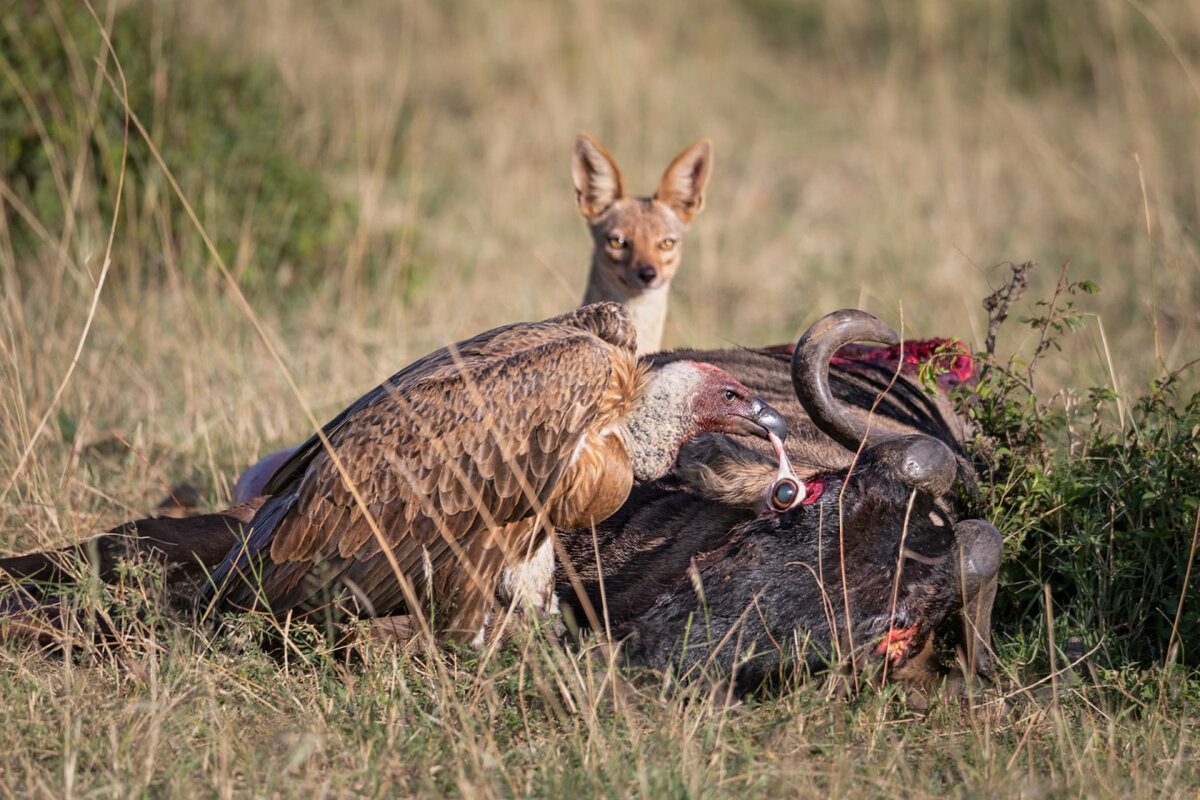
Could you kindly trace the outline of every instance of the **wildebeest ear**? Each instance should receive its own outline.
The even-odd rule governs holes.
[[[729,437],[721,434],[704,434],[683,445],[677,460],[675,473],[683,485],[700,496],[734,506],[757,511],[761,509],[778,471],[778,465],[767,456],[749,448]]]

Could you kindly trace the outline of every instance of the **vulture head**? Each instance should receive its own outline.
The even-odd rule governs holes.
[[[663,477],[672,469],[681,447],[690,440],[704,433],[723,433],[768,439],[773,436],[780,440],[786,438],[786,422],[781,414],[723,370],[710,364],[688,361],[676,361],[656,369],[650,374],[641,401],[629,415],[625,428],[635,479],[642,481]]]

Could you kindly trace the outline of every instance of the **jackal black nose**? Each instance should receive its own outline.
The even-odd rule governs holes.
[[[636,274],[639,280],[647,286],[653,283],[658,278],[658,271],[653,265],[642,265],[637,268]]]

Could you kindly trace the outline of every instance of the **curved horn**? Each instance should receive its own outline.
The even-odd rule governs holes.
[[[997,528],[989,522],[978,519],[959,520],[954,526],[955,540],[960,555],[964,600],[969,600],[984,583],[996,580],[1003,558],[1003,537]]]
[[[852,413],[833,397],[829,383],[829,364],[838,349],[849,343],[864,341],[893,345],[899,343],[899,336],[892,328],[874,315],[855,309],[843,309],[826,315],[812,325],[798,341],[792,357],[792,380],[798,399],[817,427],[850,451],[856,450],[865,437],[868,447],[894,438],[896,434],[872,425],[869,438],[867,422]]]
[[[948,493],[953,486],[957,476],[957,459],[949,447],[936,438],[921,434],[913,434],[894,438],[873,447],[870,452],[875,461],[885,466],[899,482],[909,487],[940,497]]]
[[[968,665],[973,672],[986,678],[993,674],[991,642],[991,627],[993,606],[998,585],[997,577],[1003,558],[1003,537],[995,526],[983,520],[969,519],[954,524],[954,530],[960,570],[959,576],[962,607],[960,614],[960,639],[966,651]]]

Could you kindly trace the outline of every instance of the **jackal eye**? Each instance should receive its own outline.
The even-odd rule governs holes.
[[[626,239],[622,236],[609,236],[607,242],[609,247],[616,249],[623,249],[626,245]]]
[[[658,246],[661,251],[668,252],[674,250],[678,241],[672,238],[668,238],[661,241]]]

